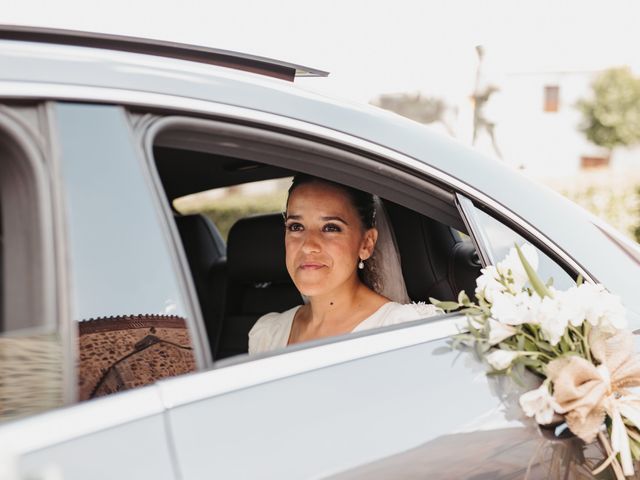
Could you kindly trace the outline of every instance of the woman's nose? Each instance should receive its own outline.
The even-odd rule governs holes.
[[[321,251],[321,244],[317,235],[312,232],[308,232],[305,236],[302,247],[304,253],[316,253]]]

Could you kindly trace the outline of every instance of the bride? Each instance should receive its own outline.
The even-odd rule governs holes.
[[[260,318],[249,333],[249,353],[253,354],[272,350],[296,343],[418,319],[437,314],[437,309],[431,305],[410,304],[404,284],[397,249],[381,203],[370,194],[339,184],[300,173],[294,178],[289,191],[285,215],[285,235],[286,267],[295,285],[308,302],[281,313],[269,313]]]

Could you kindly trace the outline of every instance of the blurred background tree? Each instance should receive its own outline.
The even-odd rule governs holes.
[[[449,133],[453,135],[453,131],[446,118],[448,111],[448,106],[442,99],[435,97],[425,97],[418,92],[415,93],[382,94],[371,102],[372,104],[424,124],[440,122]]]
[[[640,78],[635,77],[628,67],[607,70],[600,74],[591,85],[592,93],[591,98],[580,100],[577,105],[583,116],[583,121],[579,128],[592,143],[606,149],[610,155],[614,148],[622,146],[629,146],[640,143]]]

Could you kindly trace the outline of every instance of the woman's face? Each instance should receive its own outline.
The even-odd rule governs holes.
[[[319,182],[312,182],[297,187],[289,197],[286,215],[286,228],[285,241],[287,270],[296,286],[303,295],[314,296],[330,292],[358,281],[356,270],[359,259],[368,259],[373,251],[378,232],[373,228],[365,231],[355,208],[352,204],[347,193],[337,187]]]

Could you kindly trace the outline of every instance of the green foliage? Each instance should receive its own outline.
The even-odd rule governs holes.
[[[632,239],[640,242],[640,180],[635,173],[626,172],[622,175],[607,174],[592,172],[568,179],[560,183],[550,183],[550,186],[560,193],[604,220]]]
[[[580,128],[592,143],[610,149],[620,146],[629,146],[640,142],[640,78],[634,77],[629,68],[617,68],[608,70],[599,75],[592,84],[592,98],[579,101],[577,106],[583,115],[583,121]]]
[[[435,97],[424,97],[419,93],[404,93],[402,94],[384,94],[379,96],[376,100],[372,102],[375,105],[403,116],[425,124],[440,121],[444,123],[447,106],[443,100]]]
[[[224,199],[213,202],[209,205],[202,212],[212,220],[219,230],[226,242],[229,231],[234,223],[239,219],[250,215],[280,212],[284,211],[286,200],[286,191],[270,194],[249,196],[245,195],[232,196]]]
[[[189,196],[174,202],[174,208],[182,214],[200,213],[209,217],[219,230],[223,238],[227,240],[229,231],[234,223],[242,217],[259,214],[283,212],[286,204],[287,190],[283,189],[271,193],[249,194],[238,192],[232,192],[221,198],[217,197],[211,198],[206,195]]]

